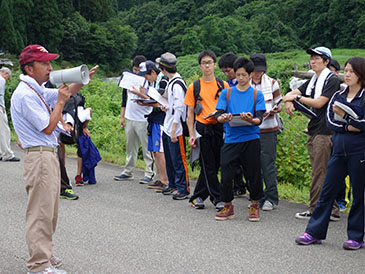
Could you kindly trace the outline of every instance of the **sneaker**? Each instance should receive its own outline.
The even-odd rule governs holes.
[[[28,274],[67,274],[67,272],[62,270],[57,269],[52,266],[49,267],[41,271],[37,272],[28,272]]]
[[[274,208],[274,204],[267,200],[266,200],[263,205],[262,208],[263,211],[272,211]]]
[[[234,190],[234,197],[237,198],[244,198],[246,195],[246,191],[245,189],[241,190],[242,189],[238,189]]]
[[[161,186],[160,186],[156,188],[154,188],[155,192],[158,193],[162,193],[162,191],[168,186],[166,185],[161,182]]]
[[[254,222],[256,222],[260,221],[259,206],[258,204],[251,204],[249,211],[249,221]]]
[[[4,161],[11,162],[18,162],[21,160],[19,158],[14,156],[15,157],[13,157],[9,159]]]
[[[139,180],[139,183],[142,184],[148,184],[152,182],[152,178],[150,177],[144,176],[143,178]]]
[[[82,177],[80,175],[76,175],[78,176],[75,176],[75,185],[78,186],[84,186],[84,182]]]
[[[330,221],[335,221],[333,222],[340,221],[340,216],[339,215],[331,214],[330,217]]]
[[[311,219],[309,218],[313,215],[309,212],[309,210],[299,213],[296,213],[295,218],[300,219]]]
[[[72,189],[67,189],[65,190],[60,193],[60,197],[61,199],[76,200],[80,197],[75,194],[74,193]]]
[[[57,257],[53,256],[50,260],[51,265],[56,268],[57,268],[63,264],[62,259],[61,259]]]
[[[305,233],[302,235],[297,237],[295,241],[297,244],[302,245],[319,244],[323,243],[322,242],[322,241],[313,237],[307,233]]]
[[[148,184],[147,188],[149,189],[153,189],[160,188],[162,186],[166,186],[159,180],[154,181],[156,182],[152,182]]]
[[[359,249],[363,247],[365,247],[365,242],[359,242],[352,240],[348,240],[344,242],[343,247],[346,250],[355,250]]]
[[[234,218],[234,206],[232,205],[225,205],[223,208],[215,217],[216,220],[222,221]]]
[[[337,204],[339,205],[339,208],[341,212],[345,211],[347,208],[345,204],[341,203]]]
[[[218,202],[216,205],[216,211],[219,212],[222,210],[223,210],[224,206],[224,202],[220,201],[222,202]]]
[[[175,200],[181,200],[188,199],[189,194],[182,193],[178,192],[175,193],[175,195],[174,193],[172,198]]]
[[[129,181],[134,180],[134,177],[131,175],[126,175],[122,173],[122,174],[115,176],[114,175],[114,180],[119,181]]]
[[[203,199],[199,197],[198,197],[191,202],[191,207],[195,208],[196,209],[204,209],[205,207]]]
[[[167,187],[169,186],[166,187],[162,190],[162,194],[165,195],[172,195],[176,193],[177,192],[177,188]]]

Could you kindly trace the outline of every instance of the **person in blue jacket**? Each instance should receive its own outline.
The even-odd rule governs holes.
[[[326,176],[319,200],[310,219],[304,234],[296,238],[296,242],[301,245],[320,244],[322,239],[326,238],[333,202],[343,185],[343,181],[347,175],[349,175],[353,190],[353,201],[348,218],[348,224],[347,228],[348,240],[344,242],[343,248],[347,250],[355,250],[365,247],[364,238],[364,194],[365,182],[364,178],[365,158],[365,59],[361,57],[352,57],[345,64],[344,76],[345,82],[348,86],[345,90],[336,92],[329,103],[326,116],[328,126],[334,133],[332,138],[333,148],[330,160],[328,164]],[[343,111],[344,107],[339,107],[337,102],[347,105],[354,111],[356,115]]]

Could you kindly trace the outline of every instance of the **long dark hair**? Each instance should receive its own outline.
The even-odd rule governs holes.
[[[353,68],[354,72],[359,79],[359,81],[362,87],[365,87],[365,58],[359,57],[352,57],[346,61],[345,66],[345,68],[347,64],[351,64],[352,68]]]

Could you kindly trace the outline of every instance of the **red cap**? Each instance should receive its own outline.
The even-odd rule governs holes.
[[[40,45],[28,45],[28,46],[24,48],[20,55],[20,59],[19,61],[20,65],[23,65],[34,61],[43,62],[47,62],[58,58],[59,56],[58,54],[50,53],[42,46]]]

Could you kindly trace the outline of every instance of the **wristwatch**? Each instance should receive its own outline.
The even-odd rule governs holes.
[[[296,100],[299,101],[302,97],[301,93],[300,95],[299,93],[296,97]]]

